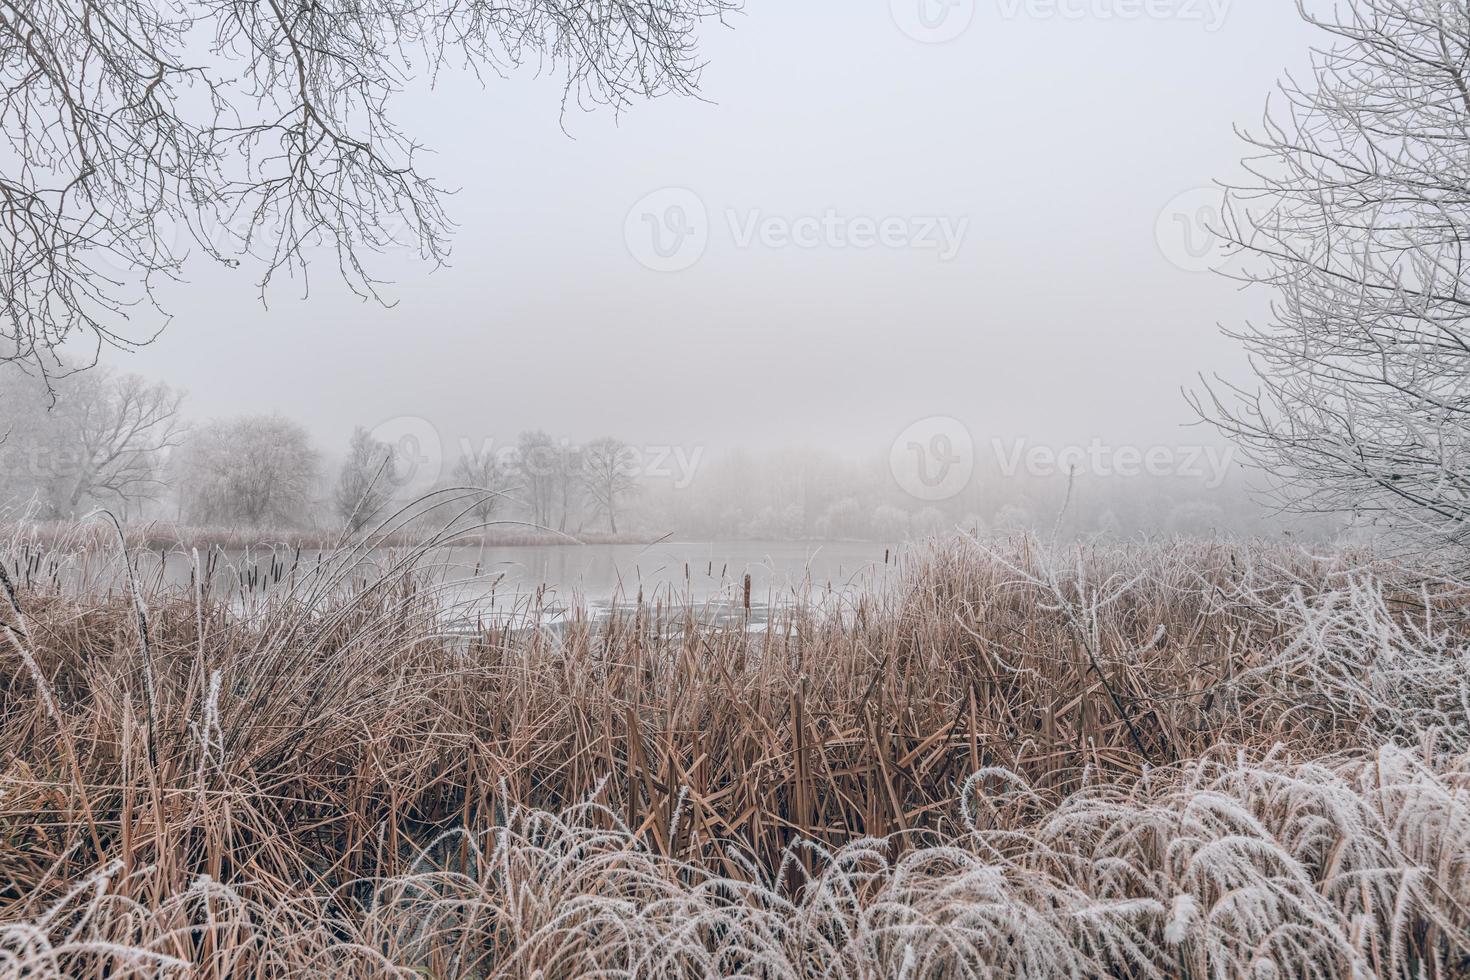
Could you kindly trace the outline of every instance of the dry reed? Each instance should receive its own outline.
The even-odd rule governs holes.
[[[1470,636],[1460,615],[1468,591],[1357,556],[1215,542],[1051,548],[1026,539],[991,545],[960,537],[913,553],[890,588],[793,602],[755,632],[665,597],[549,627],[533,615],[447,630],[444,595],[425,552],[409,552],[366,579],[352,554],[294,573],[251,608],[212,594],[203,571],[192,589],[145,588],[153,693],[145,690],[132,597],[43,575],[19,576],[0,682],[0,976],[185,973],[200,976],[1055,976],[1461,976],[1468,967]]]

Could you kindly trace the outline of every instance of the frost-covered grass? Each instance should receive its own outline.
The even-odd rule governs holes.
[[[959,537],[912,554],[894,587],[841,602],[794,602],[761,634],[704,621],[696,608],[647,604],[609,621],[447,636],[433,578],[414,553],[365,584],[351,558],[323,565],[247,614],[202,590],[71,589],[5,559],[14,597],[0,596],[0,977],[153,974],[224,976],[1177,976],[1466,976],[1470,961],[1470,631],[1462,615],[1470,589],[1355,556],[1216,542],[1050,548],[1030,539],[988,544]]]
[[[614,809],[591,802],[556,814],[513,808],[494,826],[440,833],[396,876],[357,878],[317,891],[256,882],[224,883],[203,872],[179,889],[166,884],[154,867],[108,866],[26,921],[0,931],[0,963],[15,976],[205,971],[208,975],[467,976],[1057,977],[1061,976],[1234,977],[1462,976],[1470,966],[1470,760],[1389,749],[1303,764],[1227,750],[1126,784],[1088,785],[1055,808],[1042,806],[1022,780],[1006,770],[987,770],[968,781],[957,803],[964,820],[951,836],[908,847],[899,839],[855,841],[835,850],[795,845],[776,869],[763,869],[730,847],[738,876],[652,850]]]

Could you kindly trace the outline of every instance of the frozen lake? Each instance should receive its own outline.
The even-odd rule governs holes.
[[[882,583],[896,568],[898,549],[876,542],[835,542],[670,541],[646,544],[454,546],[431,550],[419,560],[420,580],[440,586],[447,602],[463,613],[499,613],[536,606],[551,611],[584,607],[595,612],[641,599],[648,603],[743,606],[746,575],[750,577],[750,602],[753,609],[767,609],[797,595],[845,594]],[[282,549],[200,552],[216,595],[232,594],[247,605],[294,580],[301,581],[318,560],[318,551]],[[169,552],[134,552],[141,579],[149,586],[188,587],[194,578],[191,554],[177,550]],[[383,549],[362,555],[349,578],[355,585],[370,583],[407,554],[407,549]],[[115,552],[88,555],[85,578],[118,580],[120,568]]]
[[[646,545],[603,545],[455,548],[441,559],[448,574],[457,578],[475,575],[495,580],[494,590],[526,592],[544,586],[566,598],[579,597],[591,601],[625,598],[685,597],[698,601],[743,589],[744,576],[750,575],[753,600],[778,600],[781,595],[808,588],[843,590],[883,575],[895,559],[893,550],[872,543],[668,542]]]

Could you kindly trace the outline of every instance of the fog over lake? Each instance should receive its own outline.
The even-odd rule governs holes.
[[[310,281],[277,280],[261,305],[248,263],[235,271],[192,262],[187,283],[163,287],[171,328],[143,351],[106,360],[188,388],[190,412],[201,419],[272,410],[302,421],[323,446],[341,445],[353,428],[406,416],[429,420],[448,446],[513,443],[518,432],[536,427],[579,443],[611,431],[632,444],[725,450],[795,447],[852,454],[883,452],[909,424],[932,417],[958,418],[985,450],[996,436],[1048,446],[1211,442],[1179,394],[1199,373],[1244,371],[1242,352],[1215,328],[1264,310],[1266,300],[1210,273],[1202,211],[1218,205],[1209,189],[1242,155],[1231,127],[1254,124],[1277,77],[1304,64],[1311,35],[1290,4],[1177,2],[1162,16],[1137,16],[1128,2],[931,5],[955,36],[938,44],[915,40],[913,15],[902,3],[760,3],[701,31],[702,101],[672,98],[636,104],[620,115],[561,110],[557,80],[520,73],[480,85],[455,70],[441,74],[433,92],[418,80],[397,101],[410,132],[434,151],[422,165],[451,188],[456,231],[449,266],[432,272],[405,250],[375,262],[395,307],[357,300],[331,276],[329,251]],[[625,237],[686,191],[702,209],[703,254],[685,269],[658,272],[638,260],[652,243]]]

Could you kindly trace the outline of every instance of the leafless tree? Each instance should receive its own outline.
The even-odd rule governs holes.
[[[450,223],[443,209],[445,191],[420,169],[420,147],[393,115],[394,96],[416,80],[429,84],[442,70],[464,66],[478,74],[507,72],[526,61],[561,72],[565,85],[564,106],[624,108],[635,98],[696,91],[700,70],[693,43],[700,20],[731,10],[730,0],[264,0],[0,0],[0,126],[7,151],[0,166],[0,334],[14,343],[12,355],[53,370],[56,345],[79,333],[100,342],[135,343],[118,331],[131,306],[152,302],[155,282],[178,276],[191,248],[221,263],[259,260],[261,293],[279,272],[306,275],[306,250],[320,245],[335,252],[337,267],[353,290],[376,297],[380,282],[365,265],[384,246],[407,243],[433,262],[445,257]]]
[[[358,426],[351,437],[348,455],[341,466],[333,497],[335,509],[347,530],[355,533],[373,519],[391,499],[395,488],[394,454],[391,446],[374,439],[366,429]]]
[[[618,533],[617,518],[623,499],[637,489],[637,476],[629,447],[619,439],[604,436],[589,443],[582,450],[582,479],[595,514],[606,515],[611,533]]]
[[[469,454],[460,457],[453,470],[453,482],[459,485],[472,487],[486,492],[472,502],[470,514],[481,524],[491,521],[501,508],[508,485],[507,473],[489,449],[477,455]]]
[[[259,527],[275,524],[288,525],[300,523],[311,500],[318,473],[318,458],[303,427],[280,416],[254,416],[210,423],[193,431],[178,452],[174,478],[180,493],[182,509],[191,522],[203,525],[243,525]]]
[[[74,516],[84,508],[106,505],[121,510],[158,498],[167,487],[161,477],[165,454],[176,445],[182,429],[179,411],[182,395],[165,384],[149,382],[135,375],[118,375],[107,369],[70,375],[58,383],[62,398],[54,402],[43,381],[14,372],[7,375],[0,407],[0,436],[5,438],[0,486],[12,502],[28,498],[40,513],[52,517]]]
[[[516,457],[517,476],[527,500],[533,523],[550,527],[556,494],[556,476],[559,467],[558,448],[552,438],[541,429],[521,433],[518,438]]]
[[[578,447],[563,443],[555,448],[551,478],[553,496],[558,505],[557,529],[565,533],[570,518],[579,505],[583,482],[581,454],[582,450]]]
[[[1314,56],[1310,80],[1283,82],[1280,104],[1268,108],[1261,132],[1244,134],[1256,152],[1245,162],[1251,178],[1227,190],[1223,233],[1240,265],[1235,274],[1274,291],[1270,322],[1228,332],[1246,346],[1260,381],[1258,390],[1218,382],[1194,399],[1197,408],[1238,440],[1291,507],[1310,512],[1349,512],[1436,545],[1470,545],[1470,298],[1466,248],[1470,245],[1470,4],[1434,0],[1352,0],[1322,17],[1300,5],[1301,15],[1331,38]]]
[[[183,429],[179,414],[182,395],[163,383],[147,381],[136,375],[116,376],[107,371],[68,378],[68,396],[57,408],[61,423],[61,449],[68,454],[75,452],[75,464],[60,469],[56,475],[61,484],[54,498],[59,513],[74,516],[83,505],[130,504],[157,498],[167,486],[160,477],[164,454],[176,446]]]

